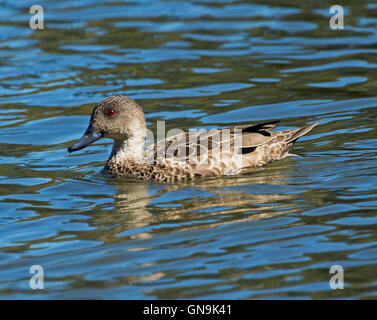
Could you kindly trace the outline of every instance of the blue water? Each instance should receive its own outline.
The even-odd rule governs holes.
[[[45,26],[41,31],[29,28],[29,9],[35,1],[0,1],[0,299],[183,299],[234,299],[299,298],[310,299],[343,298],[360,299],[377,297],[377,140],[375,119],[377,115],[377,4],[373,1],[344,4],[344,30],[332,30],[329,26],[329,4],[324,2],[205,0],[179,1],[99,1],[37,1],[44,9]],[[91,111],[96,102],[115,94],[125,94],[136,100],[144,108],[149,128],[155,130],[157,121],[165,120],[167,129],[210,128],[281,119],[281,128],[295,128],[321,119],[320,124],[296,144],[293,151],[301,156],[278,161],[249,174],[176,185],[111,180],[99,174],[111,150],[111,141],[104,139],[77,153],[68,154],[66,150],[87,128]],[[332,290],[329,284],[332,265],[340,265],[344,271],[344,289]],[[41,265],[44,271],[44,289],[30,289],[31,265]]]

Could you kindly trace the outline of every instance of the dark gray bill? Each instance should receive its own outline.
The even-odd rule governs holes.
[[[68,148],[68,152],[70,153],[84,148],[90,144],[96,141],[101,138],[103,134],[97,131],[94,127],[90,126],[89,126],[84,135],[80,138],[78,142],[72,145]]]

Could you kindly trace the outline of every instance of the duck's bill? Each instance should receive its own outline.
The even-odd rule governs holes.
[[[68,152],[70,153],[74,151],[80,150],[84,148],[90,144],[100,139],[103,135],[103,134],[99,132],[93,127],[89,126],[89,127],[85,133],[79,140],[78,142],[72,145],[68,148]]]

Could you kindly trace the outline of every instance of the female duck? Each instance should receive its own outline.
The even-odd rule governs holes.
[[[114,140],[112,151],[104,169],[107,174],[132,178],[149,179],[168,182],[189,180],[198,177],[237,174],[268,163],[290,156],[289,150],[297,139],[311,130],[318,122],[296,129],[280,131],[270,131],[277,126],[277,121],[239,126],[229,128],[183,132],[159,141],[145,149],[144,147],[147,129],[144,114],[140,106],[133,99],[119,95],[110,97],[102,101],[95,106],[91,116],[89,127],[79,141],[68,148],[68,152],[78,151],[101,138],[109,138]]]

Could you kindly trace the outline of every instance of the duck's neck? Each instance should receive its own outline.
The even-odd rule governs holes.
[[[142,159],[145,139],[145,135],[134,135],[136,136],[130,137],[126,140],[114,140],[113,147],[108,161],[121,161],[128,160],[139,161]]]

